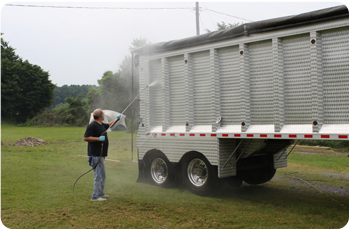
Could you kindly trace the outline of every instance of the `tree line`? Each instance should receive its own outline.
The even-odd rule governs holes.
[[[95,85],[64,85],[60,87],[58,86],[56,86],[53,92],[54,96],[53,103],[50,107],[50,109],[54,108],[55,107],[59,104],[63,104],[67,101],[65,100],[68,96],[69,97],[77,98],[79,94],[83,94],[82,95],[85,99],[90,88],[94,87],[97,88],[97,86]]]
[[[131,56],[126,56],[120,65],[117,72],[108,71],[103,74],[101,79],[97,80],[99,85],[66,85],[59,87],[53,84],[49,78],[49,73],[43,70],[40,66],[34,65],[16,55],[14,48],[1,38],[1,119],[10,122],[25,126],[87,126],[92,111],[97,108],[107,109],[121,112],[133,98],[131,94]],[[130,50],[148,43],[145,38],[133,39],[135,40],[131,43]],[[124,113],[129,119],[131,116],[131,111],[134,110],[134,116],[138,116],[139,106],[136,102]],[[138,88],[137,72],[135,68],[134,85],[135,94]]]

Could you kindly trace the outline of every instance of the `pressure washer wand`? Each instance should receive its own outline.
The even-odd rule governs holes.
[[[121,116],[131,105],[141,94],[144,90],[150,86],[151,85],[148,85],[136,96],[130,103],[121,113]],[[116,118],[110,127],[111,129],[119,120],[117,119]]]
[[[145,89],[149,87],[149,85],[147,85],[133,100],[132,101],[123,111],[121,114],[123,114],[129,107],[140,95]]]

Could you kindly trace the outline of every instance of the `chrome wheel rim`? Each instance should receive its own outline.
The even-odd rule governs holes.
[[[151,174],[152,178],[157,184],[161,184],[165,182],[168,176],[168,168],[165,161],[164,160],[160,158],[157,158],[152,162],[151,167]]]
[[[207,182],[208,176],[208,170],[206,164],[201,159],[195,158],[197,159],[193,159],[189,164],[187,170],[188,177],[191,183],[196,186],[198,187],[202,186]]]

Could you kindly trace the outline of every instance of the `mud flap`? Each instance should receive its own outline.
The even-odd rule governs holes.
[[[138,178],[136,182],[147,183],[146,172],[146,168],[145,164],[143,160],[139,160],[138,163],[139,173]]]

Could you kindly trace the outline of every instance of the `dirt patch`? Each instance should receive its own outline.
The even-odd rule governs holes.
[[[38,145],[44,145],[48,144],[48,143],[41,139],[39,139],[32,137],[26,137],[28,138],[24,138],[16,141],[16,142],[13,146],[27,146],[34,147]],[[11,146],[13,145],[9,145]]]

